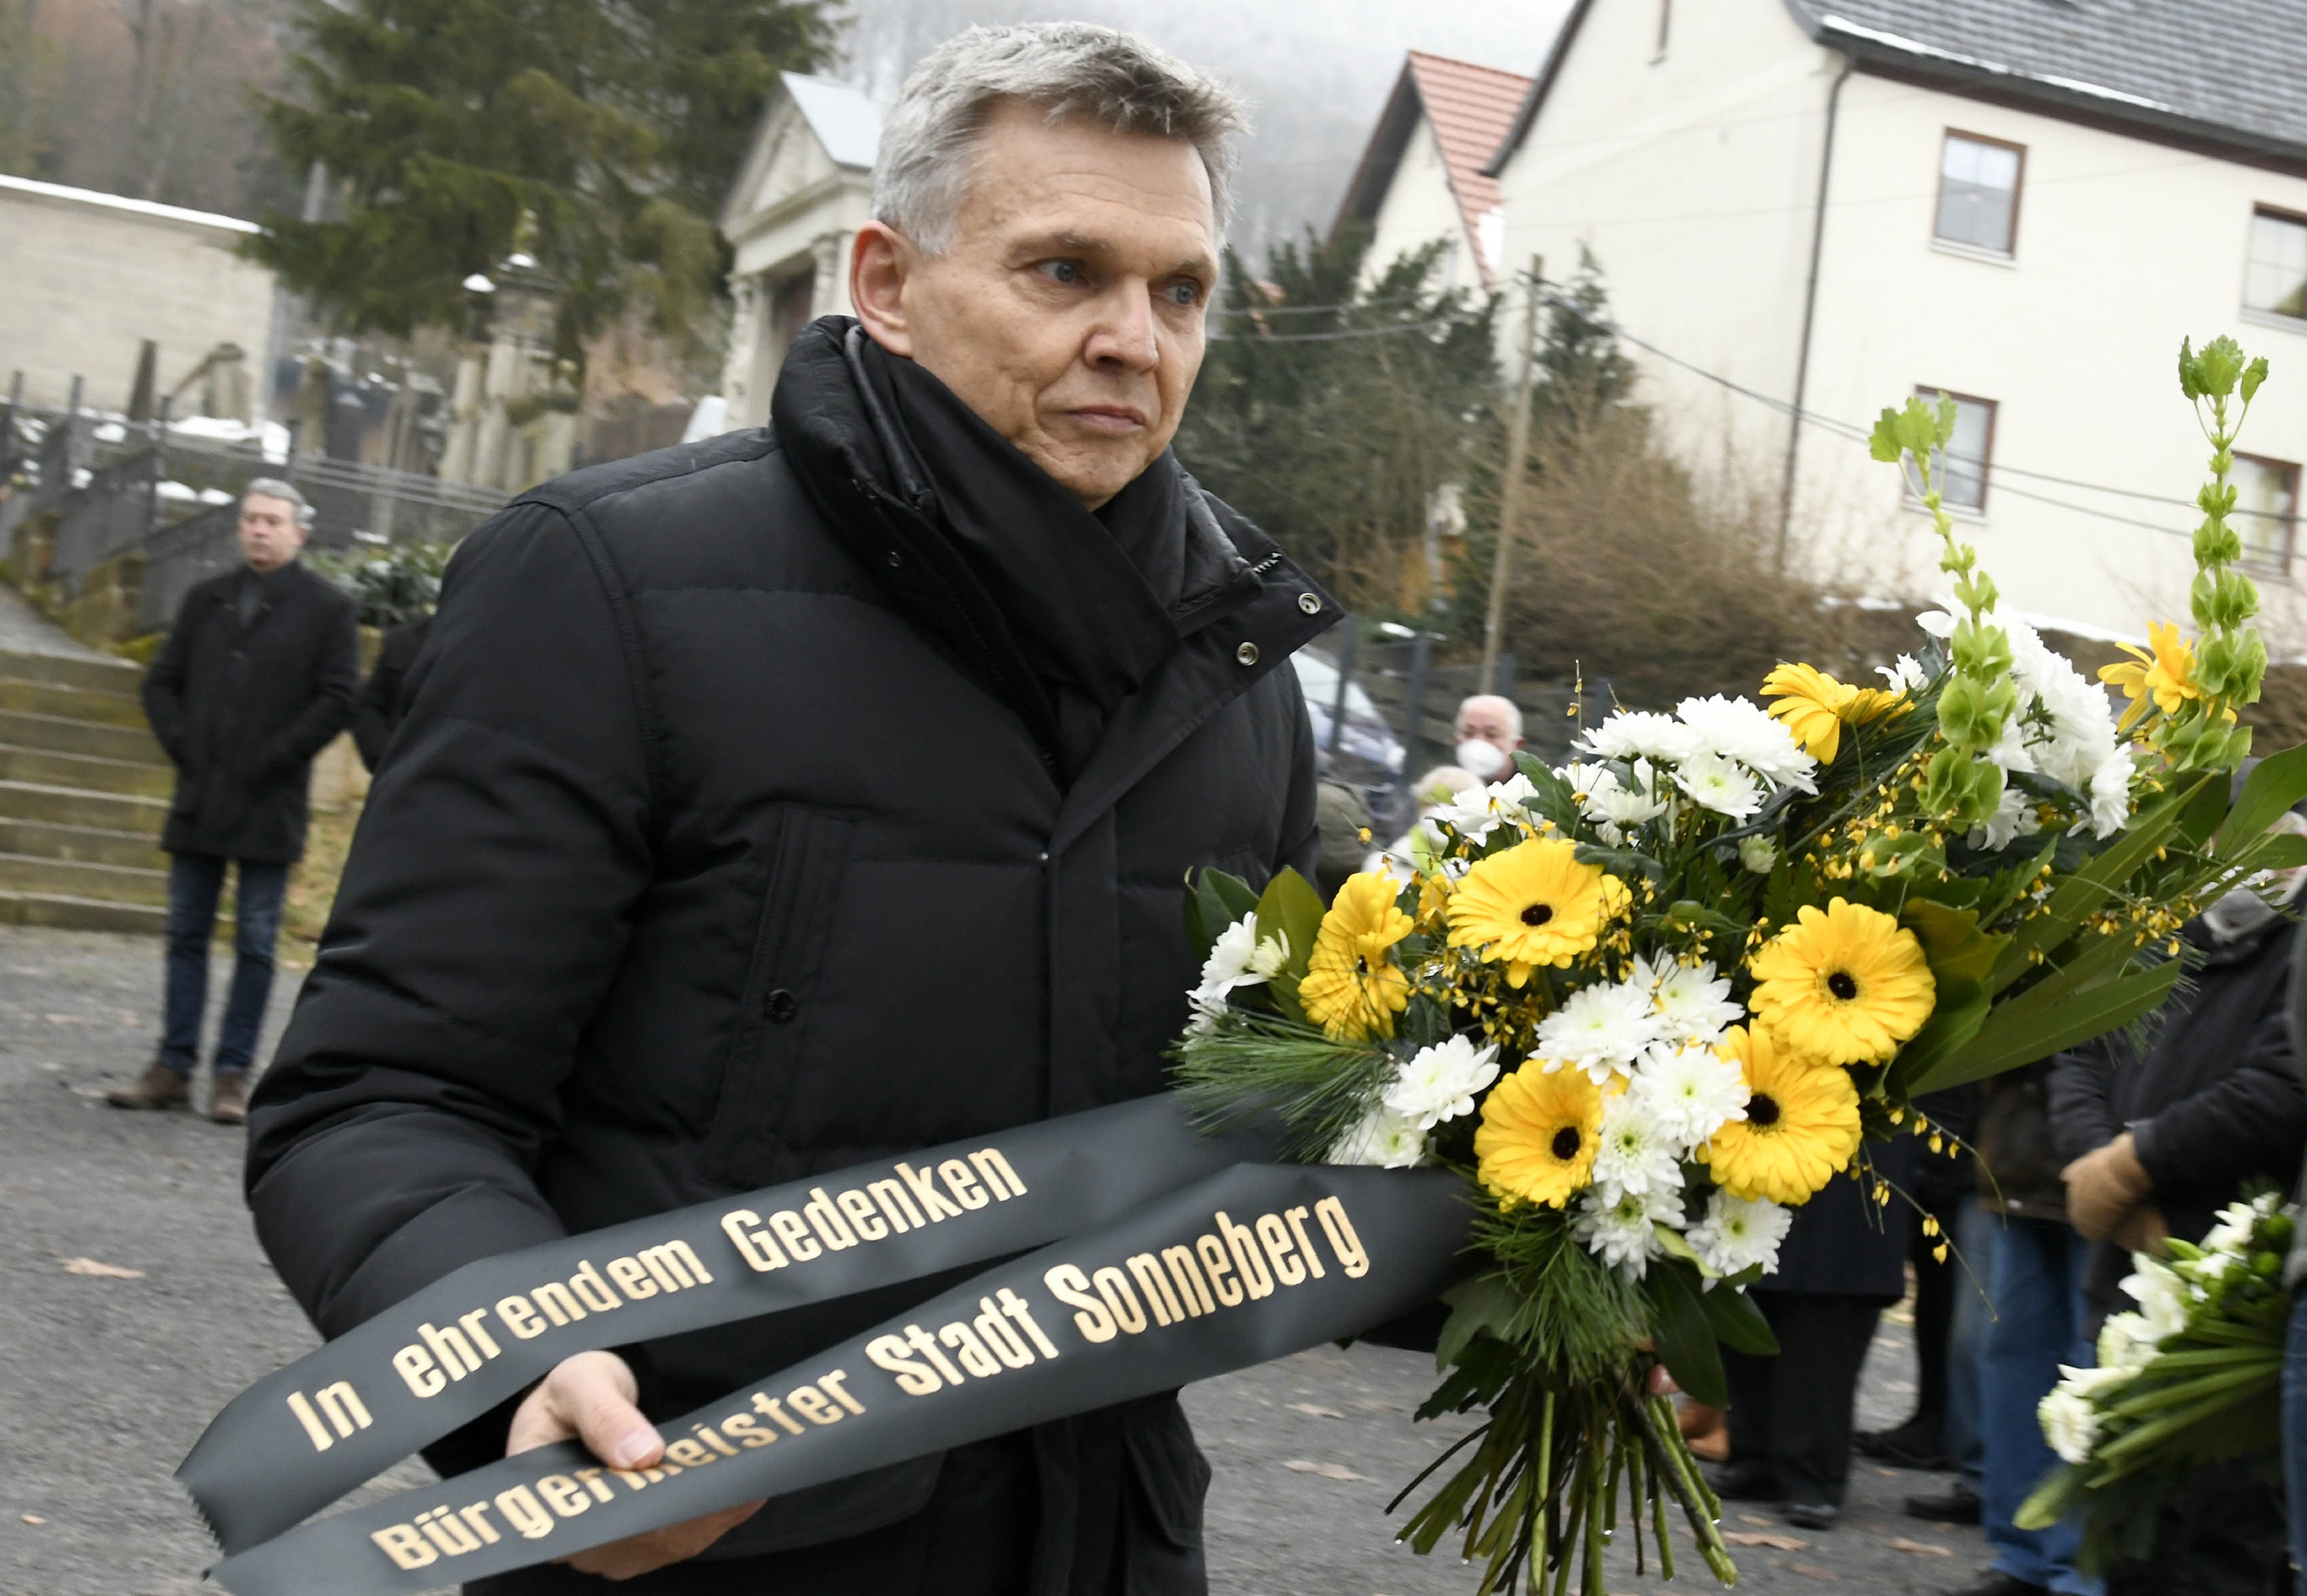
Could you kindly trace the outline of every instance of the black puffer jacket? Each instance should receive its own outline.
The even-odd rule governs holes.
[[[2184,932],[2203,960],[2151,1018],[2143,1058],[2119,1035],[2075,1053],[2060,1055],[2051,1076],[2051,1114],[2060,1158],[2072,1161],[2131,1129],[2139,1158],[2154,1184],[2154,1197],[2174,1237],[2199,1240],[2246,1180],[2263,1178],[2288,1187],[2299,1172],[2307,1131],[2307,1096],[2296,1072],[2285,1008],[2297,923],[2281,920],[2226,945],[2214,945],[2199,921]],[[2119,1249],[2103,1245],[2091,1274],[2094,1293],[2104,1305],[2127,1265]]]
[[[304,850],[312,760],[347,723],[359,678],[356,609],[349,596],[297,562],[260,576],[244,567],[202,581],[189,591],[142,686],[142,703],[154,734],[178,769],[162,845],[168,851],[293,863]]]
[[[320,956],[251,1117],[249,1195],[263,1244],[316,1324],[335,1334],[472,1258],[747,1188],[1158,1091],[1196,973],[1180,916],[1184,872],[1208,863],[1260,880],[1287,862],[1311,875],[1316,849],[1312,738],[1289,656],[1339,613],[1256,529],[1190,487],[1178,645],[1105,721],[1101,740],[1069,785],[994,686],[948,647],[955,610],[924,502],[881,476],[894,442],[860,399],[835,325],[820,322],[795,348],[776,399],[780,425],[584,471],[525,494],[459,552],[398,733],[372,794]],[[857,1331],[942,1286],[935,1282],[640,1348],[645,1409],[675,1414]],[[776,1502],[714,1549],[724,1557],[853,1535],[916,1512],[937,1480],[936,1456]],[[1172,1495],[1207,1475],[1171,1403],[1128,1436],[1128,1454]],[[455,1467],[502,1443],[501,1424],[442,1454]],[[1198,1520],[1198,1493],[1156,1514]]]

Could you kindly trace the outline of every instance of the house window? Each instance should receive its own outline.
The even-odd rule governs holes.
[[[1944,507],[1983,512],[1997,407],[1994,401],[1958,394],[1945,394],[1956,403],[1956,421],[1949,444],[1932,459],[1933,476]],[[1917,395],[1933,405],[1942,397],[1943,390],[1918,386]]]
[[[2014,252],[2016,218],[2024,159],[2023,147],[1949,130],[1944,141],[1934,236],[1939,242],[2008,256]]]
[[[2252,218],[2245,302],[2248,308],[2294,318],[2307,319],[2307,221],[2260,210]]]
[[[2294,537],[2299,466],[2249,455],[2234,455],[2234,481],[2239,493],[2234,524],[2243,544],[2244,562],[2279,576],[2287,575]]]

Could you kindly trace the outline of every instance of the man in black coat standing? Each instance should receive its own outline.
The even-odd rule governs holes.
[[[312,759],[347,723],[358,678],[356,618],[350,598],[301,564],[304,500],[290,484],[262,477],[249,485],[239,511],[242,569],[204,581],[188,592],[163,648],[143,682],[142,702],[154,734],[177,768],[176,786],[161,845],[173,856],[169,878],[164,1037],[158,1056],[135,1084],[106,1094],[112,1105],[132,1109],[188,1108],[207,999],[209,946],[227,864],[237,862],[235,970],[214,1060],[210,1118],[232,1125],[244,1120],[245,1085],[273,976],[274,951],[288,870],[304,852]]]
[[[297,1300],[333,1336],[473,1259],[771,1183],[1158,1092],[1196,974],[1180,917],[1184,872],[1206,863],[1261,881],[1287,863],[1311,876],[1317,853],[1312,736],[1289,657],[1339,613],[1268,539],[1187,476],[1169,449],[1202,357],[1239,104],[1213,80],[1111,30],[1064,23],[968,31],[929,56],[911,77],[881,135],[873,209],[847,263],[857,317],[818,321],[792,347],[765,427],[583,471],[527,493],[458,552],[300,1005],[254,1102],[247,1180],[260,1237]],[[466,1587],[490,1595],[591,1592],[606,1574],[643,1596],[774,1592],[783,1596],[1195,1596],[1205,1589],[1200,1507],[1209,1475],[1174,1396],[1163,1394],[882,1468]],[[566,1437],[624,1469],[663,1455],[656,1421],[823,1349],[939,1290],[933,1281],[565,1361],[525,1396],[430,1450],[444,1472]]]

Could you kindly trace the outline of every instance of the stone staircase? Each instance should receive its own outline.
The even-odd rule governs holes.
[[[167,858],[157,847],[173,784],[173,769],[147,726],[137,694],[142,673],[126,662],[36,653],[0,652],[0,922],[158,934],[165,929]]]

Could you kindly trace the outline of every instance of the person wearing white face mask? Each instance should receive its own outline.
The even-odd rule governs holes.
[[[1514,754],[1523,746],[1523,725],[1521,709],[1510,699],[1496,694],[1479,694],[1466,698],[1458,708],[1455,722],[1455,762],[1483,784],[1502,780],[1512,773]]]
[[[2153,1017],[2141,1046],[2119,1034],[2056,1060],[2050,1079],[2051,1114],[2073,1225],[2097,1244],[2084,1283],[2094,1322],[2127,1303],[2118,1290],[2133,1250],[2160,1251],[2170,1238],[2196,1243],[2247,1185],[2263,1181],[2288,1188],[2297,1178],[2307,1137],[2307,1095],[2297,1072],[2286,1009],[2299,925],[2288,911],[2300,897],[2307,871],[2290,870],[2237,886],[2183,929],[2191,970]],[[2263,1592],[2287,1554],[2284,1512],[2275,1489],[2238,1464],[2210,1464],[2160,1507],[2151,1554],[2106,1570],[2106,1596],[2181,1591],[2208,1596]],[[2272,829],[2307,836],[2307,817],[2285,814]]]

